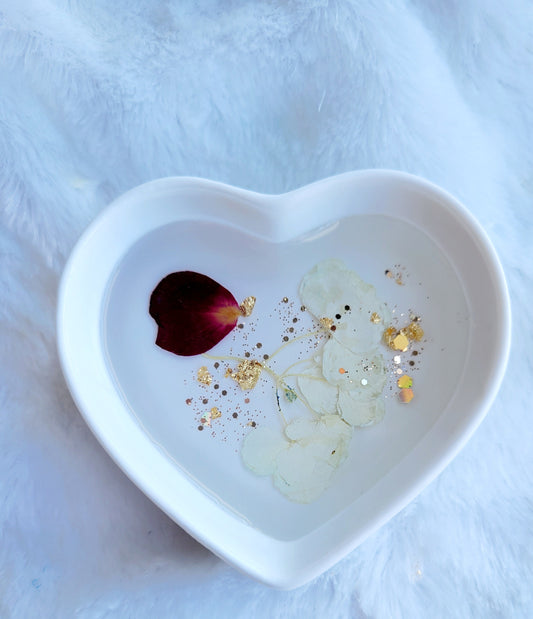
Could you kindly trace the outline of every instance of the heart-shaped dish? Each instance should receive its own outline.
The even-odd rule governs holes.
[[[487,236],[465,208],[445,192],[430,183],[403,173],[375,170],[342,174],[282,195],[263,195],[196,178],[166,178],[140,186],[119,197],[86,231],[70,257],[61,282],[58,311],[58,344],[63,370],[72,394],[88,425],[117,464],[170,517],[209,549],[250,576],[278,588],[294,588],[321,574],[405,506],[450,462],[481,422],[495,396],[504,374],[510,345],[510,305],[502,269]],[[253,294],[257,299],[252,320],[233,337],[241,337],[256,351],[259,342],[266,352],[279,340],[291,315],[301,309],[297,289],[304,273],[325,258],[339,258],[376,288],[380,298],[399,314],[415,312],[422,317],[426,337],[415,370],[416,397],[407,405],[390,396],[384,421],[374,427],[355,430],[347,460],[338,469],[329,488],[309,505],[290,502],[275,489],[269,477],[257,477],[243,465],[239,447],[253,420],[275,426],[278,418],[274,393],[267,388],[248,395],[248,404],[234,389],[217,402],[223,416],[199,433],[201,407],[195,375],[204,358],[175,356],[155,346],[156,325],[147,312],[150,294],[160,279],[172,271],[191,270],[206,274],[230,289],[238,300]]]

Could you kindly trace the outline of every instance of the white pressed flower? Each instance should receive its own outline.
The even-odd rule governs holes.
[[[339,393],[338,406],[339,413],[346,422],[353,426],[360,427],[364,427],[378,423],[383,419],[385,412],[385,405],[382,397],[363,399],[358,394],[355,398],[351,391],[344,391]]]
[[[387,377],[382,355],[378,354],[375,350],[371,350],[366,353],[356,353],[335,340],[330,340],[324,345],[322,361],[322,372],[325,379],[331,384],[336,386],[342,391],[351,391],[359,394],[365,398],[376,397],[380,395],[385,385]]]
[[[272,475],[274,485],[288,498],[294,501],[305,503],[315,500],[329,485],[336,469],[346,458],[353,429],[379,422],[384,417],[385,409],[382,394],[387,378],[383,357],[378,351],[384,324],[390,320],[388,309],[377,297],[374,288],[362,280],[339,260],[327,260],[320,263],[304,276],[300,288],[300,296],[302,303],[330,334],[321,350],[310,359],[298,361],[289,368],[306,361],[305,370],[295,375],[288,372],[277,377],[277,385],[292,403],[299,397],[316,416],[295,418],[286,425],[283,433],[265,427],[255,429],[245,438],[242,450],[243,462],[258,475]],[[291,376],[296,377],[299,394],[284,381]]]
[[[383,418],[385,410],[381,394],[386,383],[387,375],[382,356],[373,351],[367,355],[355,354],[334,340],[330,340],[325,346],[322,357],[317,357],[316,362],[298,380],[298,386],[307,404],[316,412],[322,415],[336,413],[352,426],[365,426],[377,423]]]
[[[337,411],[338,389],[335,385],[330,384],[323,376],[321,363],[314,363],[311,367],[298,377],[298,386],[305,400],[314,411],[322,415],[330,414]]]
[[[280,433],[267,426],[261,426],[250,432],[245,438],[243,442],[241,453],[244,462],[247,467],[255,473],[259,475],[271,475],[274,471],[276,467],[276,463],[279,453],[287,447],[287,442]]]
[[[246,437],[243,445],[242,456],[246,466],[258,474],[263,475],[272,474],[275,486],[291,500],[304,503],[314,500],[328,487],[333,473],[346,456],[352,432],[351,428],[337,415],[325,415],[317,419],[295,418],[285,429],[285,437],[268,428],[257,428]]]
[[[390,313],[386,305],[378,299],[374,287],[364,281],[340,260],[329,259],[319,263],[303,277],[300,287],[300,298],[306,309],[318,319],[326,318],[333,321],[334,329],[331,333],[332,338],[347,346],[354,352],[364,352],[376,347],[382,337],[383,323],[390,322]],[[371,319],[376,316],[380,317],[378,323]]]

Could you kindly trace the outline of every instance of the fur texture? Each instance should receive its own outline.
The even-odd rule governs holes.
[[[531,339],[533,158],[530,142],[533,126],[533,16],[530,2],[406,0],[396,2],[295,0],[291,2],[187,1],[21,0],[0,5],[0,617],[354,617],[527,617],[533,615],[533,427],[530,416],[533,370]],[[332,174],[369,166],[395,168],[426,176],[460,197],[491,234],[506,270],[514,309],[514,343],[508,372],[497,401],[478,432],[458,457],[419,498],[328,573],[293,593],[272,591],[245,578],[213,556],[164,516],[114,465],[87,429],[65,388],[55,348],[55,292],[66,257],[84,228],[113,197],[142,182],[167,175],[202,176],[265,192],[282,192]]]

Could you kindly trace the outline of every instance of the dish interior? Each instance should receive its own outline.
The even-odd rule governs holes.
[[[148,232],[130,248],[118,263],[102,304],[101,336],[109,371],[131,415],[169,459],[222,506],[267,535],[280,540],[295,540],[314,530],[344,510],[394,468],[412,451],[444,412],[462,378],[470,338],[469,309],[461,283],[446,256],[428,234],[413,223],[387,215],[361,214],[350,216],[289,242],[273,243],[229,226],[207,221],[177,221]],[[301,309],[297,291],[302,276],[319,261],[328,258],[339,258],[375,288],[399,321],[408,323],[411,313],[421,317],[425,335],[411,373],[415,386],[415,398],[408,404],[399,403],[396,388],[386,388],[386,416],[379,425],[354,431],[348,458],[339,468],[330,487],[318,500],[306,505],[290,502],[274,488],[270,477],[258,477],[243,466],[240,454],[241,439],[252,430],[251,423],[281,428],[274,387],[265,375],[253,391],[245,392],[213,367],[216,360],[199,357],[178,357],[155,346],[157,326],[148,313],[149,296],[161,278],[174,271],[191,270],[206,274],[228,288],[239,302],[250,294],[258,298],[253,315],[208,354],[244,356],[246,351],[257,360],[279,348],[291,325],[311,329],[311,319]],[[212,387],[202,387],[196,380],[197,369],[205,364],[215,375]],[[289,345],[271,364],[279,370],[297,360]],[[214,405],[223,415],[199,431],[201,414]],[[284,404],[284,412],[301,414],[300,404]],[[402,274],[402,285],[384,274],[386,270]],[[391,362],[394,352],[382,349],[387,362]]]

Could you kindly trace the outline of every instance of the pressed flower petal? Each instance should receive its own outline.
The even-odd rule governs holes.
[[[282,493],[292,500],[303,503],[307,503],[316,499],[327,488],[336,469],[346,457],[352,432],[351,428],[337,415],[326,415],[318,419],[311,420],[304,418],[297,418],[288,425],[285,431],[286,435],[292,441],[288,449],[280,452],[277,459],[277,467],[273,475],[274,483]]]
[[[337,396],[338,392],[337,388],[326,381],[322,373],[321,366],[315,364],[311,369],[307,370],[304,374],[298,377],[298,385],[303,396],[311,408],[316,412],[323,415],[335,412],[337,405]]]
[[[338,387],[340,391],[351,391],[365,398],[376,397],[380,395],[385,385],[387,377],[382,355],[370,350],[367,354],[354,353],[337,341],[331,340],[325,344],[323,354],[323,375],[328,382]]]
[[[243,461],[248,468],[259,475],[271,475],[275,470],[277,466],[277,459],[281,451],[288,448],[289,444],[283,437],[280,432],[265,426],[254,429],[246,436],[243,442],[241,453]]]
[[[303,304],[317,319],[329,319],[335,328],[333,337],[356,352],[362,352],[376,346],[380,341],[382,330],[378,323],[370,321],[370,317],[375,314],[387,322],[390,318],[390,313],[386,305],[378,299],[374,287],[364,281],[340,260],[329,259],[319,263],[303,277],[300,287],[300,297]]]
[[[363,427],[375,424],[379,422],[383,419],[385,412],[385,406],[382,398],[376,398],[365,400],[360,397],[354,397],[354,393],[347,391],[341,391],[339,395],[338,405],[339,411],[343,419],[352,426]]]
[[[322,460],[315,459],[313,449],[308,446],[304,447],[295,442],[289,449],[280,453],[277,464],[277,469],[274,474],[273,478],[275,486],[285,495],[292,500],[301,503],[308,503],[319,497],[328,486],[335,469],[335,467]]]
[[[337,466],[346,455],[353,430],[337,414],[328,414],[317,419],[297,418],[287,425],[285,433],[288,438],[304,447],[310,447],[313,457],[326,461],[333,466]]]
[[[205,275],[190,271],[183,271],[170,274],[160,281],[152,293],[150,300],[149,312],[158,325],[156,344],[162,348],[181,356],[192,356],[208,351],[220,341],[236,326],[238,318],[241,314],[239,305],[231,293],[216,281]]]

